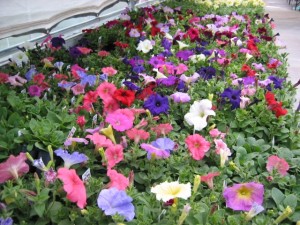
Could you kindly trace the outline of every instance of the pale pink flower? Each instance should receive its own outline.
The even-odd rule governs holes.
[[[190,101],[191,99],[188,93],[178,92],[176,92],[171,95],[170,96],[171,100],[172,98],[174,102],[177,103],[185,103]]]
[[[221,132],[216,128],[211,130],[210,129],[209,133],[211,137],[215,138],[222,134],[222,132]]]
[[[82,209],[86,206],[86,202],[87,198],[86,194],[86,190],[83,182],[76,173],[77,172],[73,169],[61,168],[58,170],[58,174],[57,178],[58,178],[63,181],[64,185],[63,187],[67,194],[66,198],[72,202],[76,202],[78,207]]]
[[[86,139],[82,138],[77,138],[69,137],[69,139],[68,137],[64,143],[65,146],[69,146],[76,142],[77,143],[84,143],[86,146],[88,143],[88,141]]]
[[[241,100],[240,103],[240,108],[243,109],[248,105],[249,105],[250,101],[250,98],[243,96],[241,96],[240,99]]]
[[[111,83],[107,82],[104,82],[102,83],[98,86],[96,90],[99,97],[103,100],[107,100],[108,98],[112,98],[113,94],[116,90],[117,89],[115,85]]]
[[[72,91],[74,95],[84,94],[85,92],[85,88],[84,90],[85,87],[84,86],[80,84],[77,84],[71,88]]]
[[[194,160],[200,160],[204,158],[205,154],[209,149],[210,147],[210,143],[203,138],[202,136],[198,134],[193,134],[195,135],[190,135],[185,139],[185,143],[186,143],[191,154]]]
[[[223,167],[224,167],[225,162],[227,161],[229,156],[231,156],[231,152],[229,148],[228,148],[226,143],[221,139],[215,139],[214,142],[216,146],[216,154],[219,154],[220,156],[220,166]]]
[[[119,173],[115,170],[108,169],[107,174],[107,175],[110,179],[110,181],[107,186],[109,187],[107,188],[112,188],[114,187],[120,190],[126,190],[126,189],[129,185],[129,178],[125,177],[124,175]]]
[[[213,189],[214,184],[213,183],[213,179],[215,176],[219,176],[221,174],[218,172],[212,172],[214,173],[210,173],[206,175],[202,175],[201,178],[201,182],[205,182],[211,190],[212,189]]]
[[[26,154],[21,152],[18,156],[10,155],[8,159],[0,164],[0,183],[3,183],[7,181],[7,180],[16,179],[17,179],[24,174],[28,173],[29,169],[29,167],[27,163],[25,162],[27,159]]]
[[[111,140],[106,138],[104,135],[100,135],[99,133],[92,133],[94,134],[87,135],[86,138],[90,139],[96,147],[97,149],[103,147],[108,147],[113,146],[113,144]]]
[[[180,75],[187,71],[188,69],[188,67],[184,64],[180,63],[176,68],[176,75]]]
[[[124,158],[123,152],[123,148],[122,146],[118,144],[119,145],[113,145],[107,148],[105,152],[105,156],[107,161],[107,164],[109,169],[113,167],[118,163],[122,161]]]
[[[7,83],[9,83],[13,86],[23,86],[23,84],[27,83],[27,80],[19,76],[19,73],[13,76],[9,76],[8,79]]]
[[[108,114],[105,121],[111,124],[114,129],[118,131],[124,131],[132,128],[133,127],[134,115],[129,109],[119,109],[109,114]]]
[[[256,88],[254,87],[249,86],[245,87],[243,90],[242,88],[241,95],[245,95],[252,96],[255,94],[256,90]]]
[[[278,173],[282,175],[283,176],[287,175],[287,171],[289,170],[289,165],[284,158],[280,158],[277,156],[273,155],[268,158],[267,165],[266,164],[267,171],[271,173],[274,169],[278,171]]]
[[[164,136],[171,132],[173,129],[172,125],[168,123],[164,123],[166,124],[159,124],[156,126],[151,128],[151,130],[155,132],[157,136],[158,137],[162,135],[164,135]]]
[[[112,76],[116,74],[117,73],[117,69],[116,71],[113,67],[104,67],[104,69],[103,67],[101,71],[104,72],[102,73],[109,75],[107,76]]]
[[[150,136],[151,135],[147,132],[143,130],[139,130],[135,128],[133,128],[131,129],[126,131],[126,134],[130,140],[134,140],[135,144],[138,144],[140,140],[147,140]]]
[[[181,80],[188,84],[196,82],[199,78],[200,76],[199,74],[195,72],[191,77],[188,77],[185,75],[184,74],[180,76],[180,80]]]

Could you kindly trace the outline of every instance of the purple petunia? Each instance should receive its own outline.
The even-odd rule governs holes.
[[[132,72],[137,74],[141,73],[145,71],[145,67],[144,69],[143,65],[137,65],[132,68]]]
[[[210,66],[206,67],[201,67],[197,72],[200,76],[201,77],[205,80],[208,80],[213,78],[216,74],[216,69]]]
[[[167,113],[169,109],[169,102],[167,97],[159,95],[160,94],[151,94],[145,102],[144,101],[143,107],[147,109],[151,112],[152,115],[156,116],[162,113]]]
[[[29,69],[25,75],[25,77],[27,80],[28,81],[32,80],[32,78],[36,73],[37,75],[37,71],[35,66],[33,64],[30,69]]]
[[[170,152],[174,149],[175,145],[175,144],[171,139],[167,138],[159,138],[155,141],[151,142],[151,144],[142,143],[141,146],[146,152],[147,150],[147,157],[150,161],[151,158],[161,159],[163,158],[167,158],[170,156]]]
[[[58,48],[58,47],[62,47],[63,44],[65,44],[65,40],[63,38],[59,37],[55,37],[51,39],[52,48],[53,47]]]
[[[226,88],[222,94],[221,95],[222,99],[223,97],[223,101],[226,97],[229,100],[232,106],[231,105],[231,109],[235,109],[240,107],[240,103],[241,99],[240,98],[241,94],[241,90],[235,90],[230,88]]]
[[[170,41],[166,38],[164,38],[161,43],[161,44],[164,48],[166,50],[170,50],[171,46],[172,46],[172,42]]]
[[[28,89],[28,91],[29,95],[33,97],[35,96],[40,97],[42,93],[42,90],[39,86],[35,85],[31,85]]]
[[[12,218],[8,217],[9,218],[0,218],[0,225],[13,225],[13,221]]]
[[[182,51],[178,51],[176,54],[176,57],[184,61],[188,61],[190,56],[194,55],[194,52],[190,50],[180,50]]]
[[[61,149],[58,149],[54,151],[57,156],[61,157],[64,161],[64,167],[69,168],[73,165],[76,164],[85,162],[89,159],[88,158],[85,154],[77,152],[72,152],[74,153],[70,154],[65,150]]]
[[[168,87],[172,86],[176,84],[178,80],[178,78],[174,76],[170,76],[166,78],[161,78],[156,80],[157,82],[157,84],[161,84]]]
[[[118,214],[124,217],[128,221],[134,220],[133,219],[135,215],[134,209],[134,205],[132,203],[132,198],[128,196],[124,190],[119,190],[115,188],[111,188],[109,189],[105,189],[101,191],[98,197],[97,201],[98,207],[104,211],[105,215],[113,215]]]
[[[80,84],[83,86],[87,85],[88,84],[90,86],[94,86],[96,82],[96,78],[97,79],[95,75],[89,75],[84,72],[85,71],[78,70],[76,71],[79,76],[81,80]]]
[[[270,80],[271,80],[275,89],[281,89],[282,87],[282,82],[286,79],[282,78],[280,78],[272,75],[267,78]],[[270,91],[272,90],[271,85],[270,83],[266,88]]]

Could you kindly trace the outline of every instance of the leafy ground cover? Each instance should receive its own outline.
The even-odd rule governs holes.
[[[111,21],[96,29],[83,31],[84,35],[76,46],[66,47],[64,37],[49,37],[43,43],[33,46],[29,42],[20,47],[20,52],[12,57],[9,64],[0,69],[0,142],[1,224],[131,224],[282,224],[291,224],[300,220],[299,197],[299,158],[300,152],[299,113],[292,110],[296,88],[287,80],[287,55],[278,53],[279,45],[277,39],[278,34],[273,33],[274,21],[263,11],[263,1],[206,1],[167,1],[160,5],[125,12],[118,20]]]

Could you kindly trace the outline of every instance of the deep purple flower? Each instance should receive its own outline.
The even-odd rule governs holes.
[[[172,86],[176,84],[178,80],[178,78],[174,76],[170,76],[166,78],[163,78],[157,79],[157,84],[161,84],[168,87]]]
[[[59,37],[55,37],[51,39],[52,48],[53,47],[58,48],[58,47],[62,47],[63,44],[65,44],[65,40],[63,38]]]
[[[39,86],[35,85],[31,85],[28,89],[28,91],[29,95],[33,97],[34,96],[40,97],[42,92],[42,90]]]
[[[281,89],[282,87],[282,82],[286,79],[282,78],[282,79],[278,77],[272,75],[267,78],[272,81],[275,89]],[[271,85],[270,83],[266,88],[270,91],[272,90]]]
[[[161,43],[161,44],[164,48],[166,50],[170,50],[171,46],[172,46],[172,42],[167,39],[168,38],[163,38],[162,42]]]
[[[143,65],[137,65],[133,67],[132,70],[133,72],[137,74],[141,73],[145,71],[145,67],[144,69]]]
[[[262,205],[263,201],[264,190],[264,186],[259,183],[252,182],[248,183],[236,184],[231,187],[227,187],[223,192],[223,195],[226,201],[226,207],[236,210],[249,211],[252,207],[255,204]]]
[[[155,68],[158,68],[158,65],[163,64],[164,64],[164,62],[163,57],[155,56],[151,58],[149,58],[151,59],[147,62]]]
[[[208,80],[213,78],[216,74],[216,69],[210,66],[206,67],[204,67],[200,68],[197,72],[200,76],[201,77],[205,80]]]
[[[188,61],[190,56],[194,55],[194,52],[190,50],[180,50],[182,51],[178,51],[176,54],[176,57],[184,61]]]
[[[75,46],[70,48],[69,47],[69,52],[71,56],[71,57],[76,58],[77,58],[82,55],[82,52]]]
[[[25,75],[25,77],[27,80],[28,81],[32,80],[32,78],[37,72],[36,68],[33,64],[30,69],[29,69]]]
[[[13,221],[12,218],[8,217],[10,218],[0,218],[0,225],[13,225]]]
[[[105,215],[113,215],[118,214],[122,216],[124,216],[127,221],[131,221],[134,218],[135,214],[134,210],[134,206],[132,203],[132,198],[128,196],[124,190],[119,190],[115,188],[111,188],[109,189],[105,189],[101,191],[98,197],[97,201],[98,207],[102,209],[104,211]]]
[[[124,81],[123,83],[129,90],[138,91],[142,89],[133,83],[129,81]]]
[[[187,86],[186,86],[184,81],[180,79],[178,82],[178,84],[176,90],[180,92],[187,92],[188,90]]]
[[[221,93],[221,97],[222,97],[224,101],[225,98],[229,99],[230,103],[232,104],[231,109],[234,109],[239,108],[241,99],[240,100],[241,90],[235,90],[230,88],[226,88],[222,94]]]
[[[134,57],[128,60],[129,64],[133,67],[139,65],[143,65],[144,64],[144,60],[142,59],[138,56],[134,56]]]
[[[162,96],[158,94],[153,94],[149,96],[148,99],[144,102],[143,107],[147,109],[151,112],[152,115],[156,116],[162,113],[167,113],[169,109],[169,102],[167,97]]]
[[[65,150],[61,149],[58,149],[54,151],[57,156],[61,157],[64,161],[64,167],[69,168],[73,165],[76,164],[80,163],[85,162],[89,159],[88,158],[85,154],[77,152],[72,152],[74,153],[70,154]]]
[[[169,57],[173,55],[173,54],[170,50],[166,50],[164,51],[157,56],[160,56],[165,57]]]

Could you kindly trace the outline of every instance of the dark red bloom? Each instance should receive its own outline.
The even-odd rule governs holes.
[[[281,116],[282,116],[286,115],[288,111],[286,109],[282,108],[282,102],[277,102],[275,98],[275,95],[271,92],[268,91],[265,95],[265,98],[267,102],[269,109],[273,111],[274,112],[276,117],[279,118]]]
[[[123,49],[127,48],[128,46],[129,48],[129,44],[125,43],[123,43],[118,41],[113,43],[115,44],[115,45],[122,48]]]
[[[120,102],[125,105],[129,107],[131,106],[135,99],[135,92],[130,90],[126,90],[121,88],[119,89],[118,89],[114,92],[113,97]]]
[[[247,48],[252,52],[252,54],[257,56],[261,54],[260,53],[257,46],[256,45],[254,40],[253,39],[249,39],[251,40],[248,40],[247,44]]]
[[[191,40],[193,42],[198,39],[199,39],[199,30],[195,28],[192,28],[191,26],[187,32],[187,33]]]
[[[149,87],[144,88],[140,94],[138,94],[137,99],[142,100],[146,99],[148,97],[153,94],[155,94],[155,91],[154,93],[153,89],[156,85],[154,84],[152,85],[147,86]]]
[[[157,35],[159,32],[160,34],[160,29],[154,26],[152,26],[151,29],[151,36],[153,36],[153,37]]]
[[[0,71],[0,85],[2,83],[6,83],[8,81],[9,75],[4,73],[1,73]]]
[[[117,20],[113,20],[111,21],[110,21],[105,24],[107,26],[105,27],[112,28],[120,22]]]

